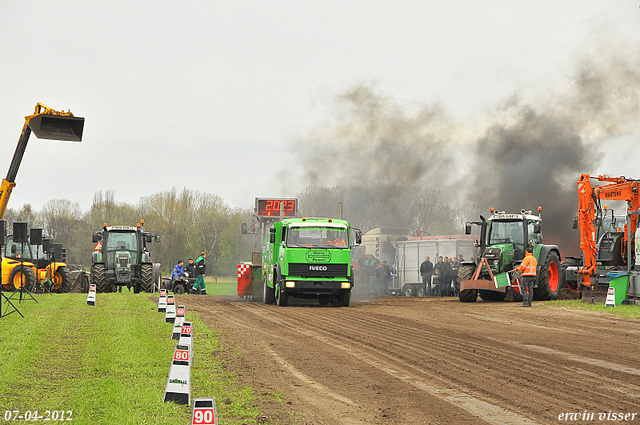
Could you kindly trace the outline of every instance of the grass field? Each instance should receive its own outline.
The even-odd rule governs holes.
[[[24,319],[15,313],[0,319],[0,353],[2,357],[0,368],[0,423],[4,422],[5,412],[13,410],[37,412],[42,416],[48,411],[65,412],[65,420],[70,414],[74,424],[190,424],[191,407],[162,402],[164,391],[176,341],[171,339],[172,325],[165,322],[163,313],[157,313],[157,305],[145,294],[98,294],[95,307],[86,305],[86,294],[37,295],[38,304],[31,300],[16,304],[24,315]],[[197,316],[187,310],[187,320],[194,322],[194,365],[192,369],[191,398],[215,397],[219,421],[224,424],[239,424],[253,421],[260,412],[256,409],[253,390],[239,385],[233,374],[226,371],[218,354],[223,349],[215,333],[200,322]]]
[[[604,303],[594,304],[584,303],[580,300],[560,300],[556,301],[551,301],[545,302],[545,305],[556,307],[567,307],[587,311],[594,311],[610,313],[610,314],[621,317],[626,318],[640,319],[640,306],[632,305],[622,305],[614,307],[605,307]]]

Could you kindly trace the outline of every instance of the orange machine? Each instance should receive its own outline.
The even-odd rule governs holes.
[[[577,184],[579,201],[578,215],[577,219],[580,231],[580,247],[584,254],[582,263],[577,272],[584,286],[592,286],[592,280],[597,274],[596,270],[597,266],[613,267],[622,268],[629,270],[635,257],[633,250],[635,246],[634,240],[638,221],[638,213],[640,205],[639,193],[640,181],[619,177],[611,177],[604,175],[593,177],[588,174],[582,174]],[[598,236],[598,229],[606,213],[606,206],[602,209],[601,200],[612,201],[617,200],[626,202],[626,206],[628,219],[624,226],[624,231],[608,232]],[[591,181],[606,182],[607,184],[593,186]]]

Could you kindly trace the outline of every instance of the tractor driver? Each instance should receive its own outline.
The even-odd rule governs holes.
[[[177,280],[182,279],[183,275],[183,260],[180,260],[174,267],[171,276],[173,281]]]

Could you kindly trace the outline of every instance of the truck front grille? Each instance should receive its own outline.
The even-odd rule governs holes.
[[[317,263],[313,264],[309,263],[289,263],[289,276],[314,277],[347,277],[348,265],[346,264],[327,264]]]

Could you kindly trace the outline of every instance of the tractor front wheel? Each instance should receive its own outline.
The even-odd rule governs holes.
[[[140,290],[146,292],[152,292],[153,288],[154,281],[153,270],[153,265],[148,263],[141,265],[141,279]]]
[[[556,300],[560,292],[561,286],[560,282],[559,261],[558,255],[553,251],[548,253],[544,264],[540,270],[540,274],[538,277],[538,287],[534,289],[534,299],[543,301],[550,300]]]
[[[465,280],[469,280],[473,275],[475,271],[476,267],[471,264],[464,264],[459,267],[457,277],[458,285]],[[459,292],[459,300],[462,302],[477,302],[478,291],[474,289],[466,289]]]
[[[107,284],[106,271],[106,266],[103,264],[95,264],[91,266],[90,279],[90,284],[96,284],[96,293],[110,292]]]

